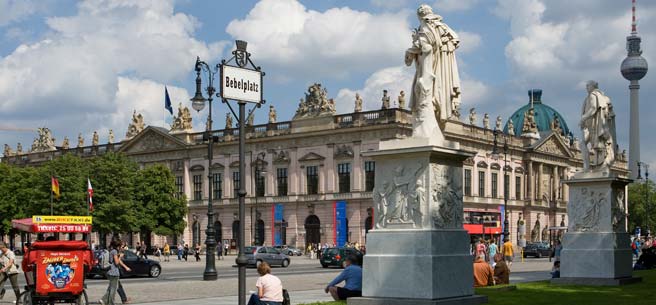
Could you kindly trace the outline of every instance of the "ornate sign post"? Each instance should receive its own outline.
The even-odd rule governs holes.
[[[405,52],[406,65],[416,64],[416,74],[412,86],[409,107],[412,111],[413,135],[408,138],[380,142],[379,150],[363,153],[376,161],[375,187],[373,191],[374,203],[374,229],[367,234],[367,254],[364,258],[362,298],[348,299],[348,305],[399,304],[475,304],[487,302],[487,297],[474,295],[472,258],[469,249],[469,236],[463,228],[463,161],[475,154],[458,149],[460,144],[444,140],[443,129],[446,121],[459,116],[460,85],[454,52],[459,43],[458,37],[428,5],[421,5],[417,13],[421,26],[414,31],[412,46]],[[412,276],[398,276],[405,273]]]

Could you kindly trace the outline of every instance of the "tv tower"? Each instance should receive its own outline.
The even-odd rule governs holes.
[[[642,39],[637,35],[636,16],[636,0],[632,0],[632,18],[631,35],[626,38],[627,42],[627,56],[623,61],[621,65],[621,72],[624,78],[630,81],[629,90],[630,88],[630,131],[629,154],[629,169],[631,172],[629,178],[636,179],[637,175],[637,163],[640,159],[639,114],[639,80],[645,76],[648,70],[648,65],[646,60],[641,56],[642,52],[640,45]]]

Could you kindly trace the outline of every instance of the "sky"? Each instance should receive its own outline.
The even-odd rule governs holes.
[[[266,72],[263,88],[265,100],[277,109],[279,121],[290,120],[309,85],[320,82],[336,102],[338,114],[352,112],[355,92],[363,97],[365,110],[380,109],[383,88],[389,90],[394,101],[402,89],[408,93],[414,69],[403,64],[404,52],[411,44],[411,30],[417,26],[416,9],[423,2],[410,0],[314,1],[282,0],[239,1],[173,0],[0,0],[0,144],[8,143],[14,150],[20,141],[26,151],[36,136],[36,127],[49,127],[59,146],[66,136],[74,146],[80,132],[89,144],[93,131],[98,131],[101,143],[106,142],[109,129],[113,130],[118,140],[123,138],[134,110],[143,114],[147,125],[169,127],[173,117],[164,109],[164,85],[168,88],[176,113],[178,104],[190,106],[189,98],[194,94],[194,64],[197,56],[211,65],[229,57],[236,39],[246,40],[254,62]],[[480,120],[484,113],[506,120],[515,110],[528,102],[527,91],[532,88],[543,89],[543,102],[558,110],[579,139],[578,123],[587,80],[598,80],[601,89],[612,99],[617,117],[619,149],[628,149],[629,103],[628,82],[621,76],[619,67],[626,54],[625,45],[631,22],[631,0],[428,0],[428,4],[460,35],[461,43],[456,53],[462,82],[462,119],[466,120],[468,110],[475,107]],[[656,72],[652,70],[640,83],[641,157],[656,169],[656,136],[649,131],[656,130],[656,104],[651,97],[656,96]],[[656,64],[656,1],[639,0],[637,8],[638,31],[642,39],[643,56],[649,63]],[[227,107],[216,102],[213,114],[216,129],[223,127]],[[202,131],[207,114],[206,110],[193,114],[195,130]],[[255,124],[266,123],[268,106],[256,111]]]

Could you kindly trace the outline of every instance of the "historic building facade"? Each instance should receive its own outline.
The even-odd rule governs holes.
[[[246,161],[246,181],[239,181],[238,132],[229,118],[225,129],[213,131],[218,140],[215,144],[213,164],[207,165],[207,142],[203,142],[203,132],[192,132],[188,110],[180,109],[171,129],[144,125],[142,116],[135,114],[125,139],[116,143],[99,144],[96,136],[88,147],[80,137],[77,148],[69,148],[67,138],[63,146],[54,146],[50,133],[35,141],[34,149],[29,152],[14,152],[6,147],[3,161],[22,166],[36,166],[45,161],[68,153],[89,157],[112,151],[124,153],[143,166],[159,163],[165,164],[173,171],[179,196],[186,196],[188,203],[187,228],[182,236],[155,237],[154,244],[185,242],[191,245],[204,243],[207,224],[212,222],[219,240],[237,239],[238,217],[237,191],[242,182],[248,193],[246,200],[246,244],[286,244],[302,247],[309,243],[336,243],[340,239],[363,244],[368,230],[372,228],[372,194],[376,167],[374,161],[362,156],[362,152],[378,149],[380,141],[409,136],[411,131],[409,110],[394,108],[360,112],[362,100],[356,100],[354,113],[336,115],[333,101],[326,98],[325,90],[316,84],[309,89],[320,92],[316,96],[308,95],[301,102],[293,121],[276,122],[275,110],[270,108],[269,123],[259,125],[247,124]],[[482,127],[478,122],[475,110],[471,110],[466,121],[448,121],[444,129],[447,140],[460,142],[461,148],[476,153],[475,157],[465,160],[463,177],[464,219],[466,228],[473,237],[498,236],[502,231],[505,194],[508,204],[511,240],[521,243],[525,241],[548,241],[561,231],[548,229],[567,224],[568,194],[566,180],[582,167],[579,144],[567,127],[562,116],[541,101],[541,91],[533,90],[529,92],[529,103],[519,109],[505,123],[500,116],[490,127],[489,114],[484,114]],[[207,202],[210,182],[213,190],[215,219],[207,219]],[[626,175],[626,156],[621,154],[615,169],[620,175]],[[503,153],[503,143],[507,144],[507,155]],[[495,135],[494,129],[507,132]],[[346,226],[336,226],[337,222],[345,222]]]

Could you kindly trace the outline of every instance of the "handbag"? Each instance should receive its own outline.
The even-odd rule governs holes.
[[[283,296],[283,300],[282,305],[291,305],[291,300],[288,291],[285,289],[284,288],[282,292]]]

